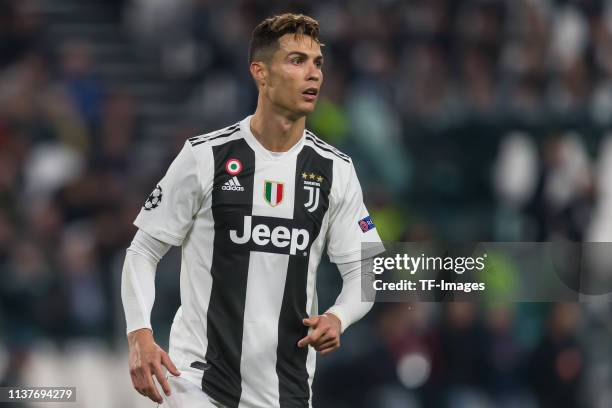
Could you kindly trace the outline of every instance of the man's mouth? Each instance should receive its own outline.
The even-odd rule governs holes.
[[[318,89],[313,87],[312,87],[310,88],[309,88],[304,91],[303,92],[304,99],[310,102],[314,102],[316,100],[318,93]]]
[[[318,93],[318,89],[313,87],[307,89],[302,93],[306,95],[317,96]]]

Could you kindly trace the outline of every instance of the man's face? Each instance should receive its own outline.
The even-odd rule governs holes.
[[[267,73],[265,84],[260,90],[267,102],[272,103],[275,107],[296,117],[303,116],[314,110],[319,93],[323,78],[322,70],[323,58],[319,44],[309,36],[286,34],[279,38],[279,49],[275,51],[269,63],[265,64]]]

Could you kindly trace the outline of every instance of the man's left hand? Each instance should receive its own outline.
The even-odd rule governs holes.
[[[340,347],[341,324],[340,319],[331,313],[326,313],[326,314],[303,319],[304,324],[312,329],[308,336],[301,339],[297,344],[300,348],[310,345],[322,355],[328,354],[336,350]]]

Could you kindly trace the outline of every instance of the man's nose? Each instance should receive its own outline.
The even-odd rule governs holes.
[[[320,81],[321,79],[321,72],[319,68],[317,67],[316,63],[313,62],[309,64],[308,76],[307,80],[313,80]]]

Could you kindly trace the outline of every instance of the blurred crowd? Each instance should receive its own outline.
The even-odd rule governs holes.
[[[322,392],[317,394],[322,407],[388,407],[392,408],[441,407],[526,407],[574,407],[603,406],[610,402],[609,385],[604,379],[595,377],[597,370],[589,359],[599,358],[581,342],[577,332],[585,322],[580,322],[581,310],[578,304],[560,303],[549,307],[542,304],[526,304],[515,306],[496,304],[481,306],[471,303],[448,303],[441,307],[425,303],[409,304],[388,304],[378,309],[376,321],[369,334],[361,330],[362,338],[351,338],[348,351],[334,360],[321,362],[318,383]],[[601,397],[608,391],[607,400]]]
[[[187,138],[232,124],[254,111],[257,93],[247,68],[248,39],[252,29],[264,16],[287,11],[300,11],[319,19],[325,59],[323,92],[316,111],[308,119],[308,128],[353,157],[373,217],[384,240],[571,241],[611,241],[612,231],[612,111],[612,0],[464,0],[294,1],[290,2],[182,0],[0,0],[0,319],[0,385],[22,382],[41,341],[66,350],[77,340],[99,342],[111,350],[125,349],[125,335],[119,288],[122,261],[136,228],[131,224],[147,196]],[[558,305],[378,304],[367,319],[347,332],[342,352],[323,360],[316,384],[320,407],[602,407],[612,405],[611,319],[609,306]],[[166,344],[170,322],[178,304],[178,252],[172,251],[160,264],[153,322],[160,344]],[[340,281],[334,268],[326,264],[320,272],[320,298],[332,302]]]

